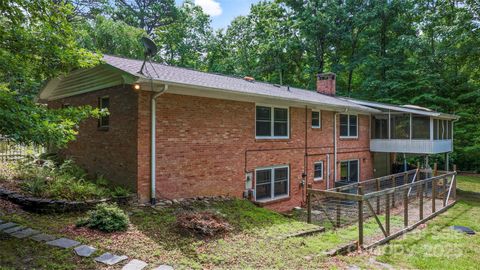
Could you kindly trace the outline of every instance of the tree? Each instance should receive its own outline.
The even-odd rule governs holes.
[[[66,18],[71,12],[69,5],[58,5],[49,0],[35,1],[9,1],[0,3],[0,44],[0,82],[8,83],[9,88],[27,95],[35,95],[43,81],[61,72],[65,72],[74,68],[91,66],[98,62],[98,57],[84,49],[77,47],[74,33],[71,25]]]
[[[112,16],[114,20],[121,20],[130,25],[136,27],[143,29],[149,34],[153,34],[155,29],[169,24],[176,21],[177,11],[174,0],[114,0],[115,5],[112,8]]]
[[[98,51],[102,53],[142,59],[144,52],[144,48],[140,41],[141,37],[147,36],[146,32],[142,29],[130,26],[121,21],[115,21],[99,15],[93,21],[87,20],[77,23],[77,33],[79,36],[78,41],[80,46],[89,50],[90,51]]]
[[[213,31],[210,25],[210,17],[204,13],[201,7],[195,5],[190,1],[186,0],[179,9],[176,21],[167,25],[157,27],[154,32],[155,36],[155,40],[161,51],[157,56],[159,61],[174,65],[199,69],[206,70],[205,60],[207,55],[207,44],[213,37]]]
[[[98,116],[99,112],[88,107],[59,110],[51,110],[43,106],[34,103],[32,98],[46,79],[75,68],[88,67],[98,63],[99,57],[77,46],[72,26],[66,18],[71,14],[71,5],[57,4],[49,0],[35,1],[14,0],[0,3],[0,20],[1,24],[0,35],[0,133],[19,142],[56,145],[63,146],[69,141],[75,138],[77,124],[84,119],[91,116]]]

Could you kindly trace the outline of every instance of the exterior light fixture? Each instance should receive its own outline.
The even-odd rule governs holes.
[[[133,86],[134,90],[140,90],[141,87],[140,84],[134,84]]]

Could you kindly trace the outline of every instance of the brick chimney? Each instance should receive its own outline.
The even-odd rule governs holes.
[[[336,90],[336,75],[333,73],[330,72],[326,73],[321,73],[317,75],[317,84],[316,82],[317,92],[319,93],[331,96],[335,96]]]

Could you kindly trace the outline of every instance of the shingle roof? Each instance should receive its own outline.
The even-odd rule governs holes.
[[[147,63],[144,70],[144,74],[151,76],[153,80],[157,80],[166,83],[225,90],[248,95],[262,96],[287,100],[318,104],[327,106],[348,108],[352,110],[367,112],[378,112],[378,110],[357,104],[346,100],[317,93],[316,91],[276,85],[257,81],[251,82],[237,77],[214,74],[183,68],[154,63]],[[147,78],[138,73],[142,65],[143,61],[107,55],[102,59],[109,65],[135,76]]]

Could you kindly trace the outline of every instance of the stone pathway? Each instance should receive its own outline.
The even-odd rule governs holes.
[[[89,257],[95,253],[97,249],[91,246],[81,244],[80,242],[66,238],[58,238],[52,235],[48,234],[11,222],[7,222],[0,219],[0,231],[19,239],[23,239],[28,238],[38,242],[44,243],[51,246],[67,249],[73,248],[74,253],[78,256],[85,257]],[[97,262],[112,266],[128,259],[128,257],[124,255],[116,255],[107,252],[93,259]],[[133,259],[123,266],[122,270],[142,270],[149,265],[145,262],[137,259]],[[175,270],[171,265],[160,265],[153,269],[156,270]]]

